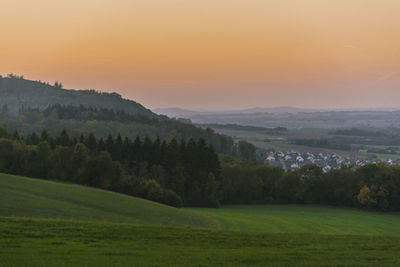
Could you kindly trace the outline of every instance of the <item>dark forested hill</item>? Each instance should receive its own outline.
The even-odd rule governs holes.
[[[193,125],[174,120],[162,115],[158,115],[147,109],[138,103],[123,98],[116,93],[103,93],[92,90],[64,90],[58,82],[52,85],[38,81],[31,81],[15,75],[10,75],[6,77],[0,77],[0,125],[11,131],[17,130],[26,134],[34,132],[39,132],[45,129],[51,134],[58,134],[62,129],[67,129],[76,135],[91,132],[100,137],[115,136],[119,134],[125,137],[135,138],[135,136],[157,138],[164,140],[188,140],[192,138],[196,140],[203,139],[219,153],[232,154],[236,153],[235,145],[231,137],[214,133],[211,129],[202,129]]]
[[[57,134],[64,129],[68,129],[77,136],[83,133],[93,132],[96,136],[105,138],[109,135],[115,136],[120,134],[124,137],[134,138],[138,136],[142,137],[159,138],[163,140],[170,140],[175,138],[176,140],[203,139],[209,144],[211,144],[218,153],[231,154],[235,154],[235,145],[231,137],[215,133],[210,129],[203,129],[190,124],[183,123],[169,118],[151,118],[140,115],[132,115],[128,114],[123,111],[114,111],[109,109],[78,106],[62,106],[58,104],[47,107],[43,110],[28,108],[21,108],[16,116],[2,111],[0,113],[0,125],[7,127],[11,132],[16,130],[26,134],[34,132],[39,132],[45,128],[51,134]]]
[[[132,115],[141,115],[154,118],[159,116],[140,104],[128,99],[123,99],[118,93],[108,93],[98,92],[94,90],[70,90],[62,89],[62,85],[59,83],[52,85],[38,81],[27,80],[15,75],[9,75],[6,77],[0,77],[0,106],[6,106],[11,114],[17,114],[19,109],[23,107],[37,108],[42,110],[51,105],[57,104],[78,106],[81,105],[88,107],[105,108],[116,110],[121,110]]]

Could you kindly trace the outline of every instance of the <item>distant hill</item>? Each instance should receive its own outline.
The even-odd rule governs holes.
[[[256,108],[244,110],[222,111],[193,111],[176,108],[168,109],[154,109],[154,112],[172,117],[187,119],[196,124],[208,125],[215,124],[235,124],[243,126],[250,126],[270,128],[281,127],[285,127],[291,129],[307,128],[312,129],[318,128],[323,129],[334,129],[363,128],[370,128],[374,131],[379,128],[400,128],[400,109],[362,110],[355,109],[343,110],[315,110],[285,107],[278,107],[276,108]]]
[[[200,114],[204,113],[202,111],[198,111],[190,110],[175,107],[173,108],[161,108],[153,109],[152,111],[157,114],[161,115],[165,115],[169,117],[180,117],[184,118],[191,114]]]
[[[138,198],[102,190],[77,185],[60,183],[3,174],[0,174],[0,193],[1,199],[0,212],[0,216],[31,217],[51,218],[68,219],[90,221],[100,221],[119,222],[141,224],[151,224],[177,226],[210,227],[213,225],[214,219],[208,217],[194,212],[175,208]]]
[[[10,75],[6,77],[0,77],[0,108],[6,105],[10,113],[16,114],[21,107],[26,107],[37,108],[42,110],[51,105],[57,104],[78,106],[81,105],[88,107],[105,108],[116,110],[121,110],[132,115],[140,115],[155,118],[159,116],[135,101],[122,98],[118,93],[106,93],[93,90],[70,90],[62,89],[62,85],[58,83],[54,85],[38,81],[27,80],[15,75]]]
[[[280,114],[283,113],[292,113],[294,114],[302,112],[315,112],[320,110],[314,109],[306,109],[294,107],[278,107],[264,108],[258,107],[246,109],[228,110],[192,110],[184,109],[176,107],[170,108],[161,108],[153,109],[154,113],[165,115],[170,117],[174,117],[189,118],[194,115],[209,115],[214,114],[221,115],[236,114],[234,115],[241,114],[266,113]]]

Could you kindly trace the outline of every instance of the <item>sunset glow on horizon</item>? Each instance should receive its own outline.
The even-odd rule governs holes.
[[[270,0],[236,0],[228,1],[216,0],[192,1],[162,0],[80,0],[1,0],[0,5],[0,74],[16,73],[31,79],[53,82],[57,80],[62,82],[65,88],[85,89],[92,88],[103,91],[115,91],[150,108],[176,106],[187,108],[232,109],[253,107],[288,106],[319,108],[373,107],[400,107],[400,1],[394,0]]]

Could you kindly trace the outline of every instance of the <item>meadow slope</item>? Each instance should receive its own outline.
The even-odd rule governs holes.
[[[225,206],[218,209],[194,208],[178,209],[142,199],[88,187],[3,174],[0,174],[0,216],[23,217],[54,218],[89,221],[102,221],[141,224],[157,224],[171,226],[184,226],[219,230],[250,231],[273,233],[299,233],[332,234],[383,235],[400,235],[400,214],[369,212],[348,208],[307,205],[265,205]]]
[[[215,223],[210,217],[182,209],[175,208],[138,198],[93,188],[70,184],[59,183],[50,181],[42,180],[4,174],[0,174],[0,216],[55,218],[79,220],[92,221],[102,221],[119,222],[139,224],[155,224],[175,226],[206,227],[213,227]]]
[[[101,190],[74,185],[0,174],[0,266],[210,266],[400,266],[400,215],[372,213],[350,209],[329,207],[281,205],[239,206],[224,207],[220,209],[201,209],[195,208],[177,209],[145,200]]]

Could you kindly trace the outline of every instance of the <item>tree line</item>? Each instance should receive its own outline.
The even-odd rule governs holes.
[[[178,207],[184,206],[198,206],[217,207],[219,203],[217,197],[217,180],[220,174],[220,167],[218,156],[210,145],[206,144],[204,140],[178,141],[174,139],[168,142],[157,139],[153,140],[147,137],[142,140],[139,136],[133,140],[119,135],[115,138],[109,135],[106,139],[96,138],[94,134],[83,135],[72,137],[64,129],[59,135],[52,137],[45,130],[38,134],[34,133],[24,136],[17,132],[10,134],[4,128],[0,128],[0,172],[75,183],[104,189],[140,197]]]
[[[250,144],[244,141],[239,143],[235,143],[232,137],[215,133],[211,128],[203,129],[190,124],[167,118],[156,118],[144,116],[140,114],[130,114],[122,110],[116,110],[105,108],[86,107],[82,105],[76,106],[55,104],[47,107],[42,110],[37,108],[25,107],[19,109],[18,115],[9,114],[8,108],[5,104],[0,111],[0,125],[6,125],[8,130],[29,133],[35,132],[37,133],[46,128],[52,135],[56,135],[63,129],[71,129],[71,134],[77,135],[91,132],[98,137],[107,138],[110,134],[115,137],[119,134],[133,139],[139,136],[142,138],[149,137],[153,139],[172,140],[173,138],[187,141],[192,138],[196,140],[203,139],[209,144],[213,146],[215,151],[220,154],[228,154],[245,158],[250,161],[255,161],[256,148]]]
[[[221,190],[220,201],[224,204],[259,204],[263,203],[276,204],[313,204],[346,206],[378,211],[400,211],[400,166],[389,166],[383,163],[366,165],[355,168],[351,166],[343,166],[339,169],[324,173],[321,167],[312,164],[306,165],[299,169],[285,173],[282,168],[265,165],[255,165],[227,156],[222,156],[221,164],[220,186]]]
[[[92,133],[86,135],[72,136],[64,129],[59,135],[51,136],[45,130],[38,134],[34,133],[24,136],[17,132],[10,134],[4,128],[0,128],[0,172],[68,182],[91,186],[140,197],[178,207],[187,206],[217,207],[222,204],[313,204],[347,206],[379,211],[400,211],[400,167],[383,164],[370,164],[356,168],[347,166],[325,173],[317,165],[307,165],[295,171],[285,172],[282,168],[255,164],[243,159],[227,155],[217,155],[212,147],[202,139],[185,141],[152,139],[148,137],[131,139],[119,135],[115,137],[98,138]]]

